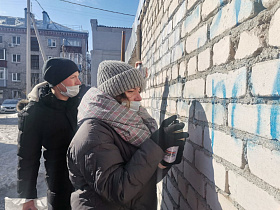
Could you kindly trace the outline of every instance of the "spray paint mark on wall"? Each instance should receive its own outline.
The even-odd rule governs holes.
[[[221,81],[216,84],[216,87],[214,84],[214,80],[212,80],[212,97],[213,95],[212,104],[212,120],[211,143],[212,149],[213,151],[214,139],[215,122],[215,101],[214,97],[218,95],[216,94],[220,91],[222,92],[223,98],[226,98],[226,88],[224,82],[225,81]]]
[[[241,0],[235,0],[235,6],[234,4],[235,11],[236,21],[236,25],[238,25],[238,17],[240,12],[241,4]]]

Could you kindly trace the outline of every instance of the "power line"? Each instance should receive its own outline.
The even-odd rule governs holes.
[[[64,0],[60,0],[60,1],[67,2],[68,3],[77,5],[90,8],[93,9],[99,10],[107,12],[119,14],[123,15],[132,16],[134,17],[135,15],[123,13],[114,11],[106,10],[105,9],[97,8],[86,5],[81,4],[68,1]]]

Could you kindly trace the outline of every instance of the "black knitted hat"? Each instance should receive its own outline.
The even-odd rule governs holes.
[[[130,65],[126,63],[121,61],[111,60],[107,60],[100,63],[98,68],[97,81],[97,87],[102,91],[114,97],[123,93],[128,90],[136,87],[140,87],[142,91],[143,90],[144,84],[144,78],[140,70],[134,68]]]
[[[67,78],[75,72],[77,71],[80,72],[80,71],[77,66],[74,62],[68,59],[62,58],[51,58],[45,62],[43,66],[44,78],[50,85],[51,86],[55,86]]]

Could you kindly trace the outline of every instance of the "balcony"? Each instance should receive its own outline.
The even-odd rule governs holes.
[[[5,60],[0,60],[0,67],[8,68],[7,67],[7,61]]]
[[[0,79],[0,87],[7,87],[7,81],[3,79]]]

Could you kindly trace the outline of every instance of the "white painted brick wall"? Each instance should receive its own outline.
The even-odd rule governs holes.
[[[190,165],[185,161],[184,164],[184,176],[191,184],[194,189],[203,197],[205,197],[205,184],[203,176]]]
[[[179,193],[178,189],[173,186],[172,181],[171,183],[169,179],[167,179],[167,188],[168,188],[173,200],[177,205],[179,202]]]
[[[172,48],[180,39],[180,28],[178,28],[170,34],[169,39],[168,37],[169,42],[168,45],[169,43],[169,48]]]
[[[183,56],[185,47],[185,43],[184,41],[180,43],[175,46],[172,51],[171,62],[177,61],[179,59]]]
[[[188,10],[191,9],[198,0],[188,0],[187,8]]]
[[[219,201],[218,193],[216,191],[213,187],[207,184],[206,191],[206,200],[209,205],[210,205],[211,209],[216,210],[222,210],[221,205]],[[224,210],[229,210],[227,209],[226,209]]]
[[[207,40],[207,26],[206,24],[202,26],[199,29],[189,36],[188,37],[186,41],[186,52],[189,53],[190,53],[195,50],[199,48],[205,44]]]
[[[206,95],[209,97],[215,96],[221,98],[225,98],[240,97],[245,95],[246,93],[247,76],[247,72],[245,67],[240,68],[240,69],[228,72],[228,74],[217,73],[207,76],[206,85]]]
[[[202,146],[202,131],[203,133],[202,127],[197,125],[197,126],[193,124],[189,123],[188,125],[189,139],[196,144],[200,146]]]
[[[218,199],[221,206],[223,210],[237,210],[237,209],[234,205],[230,200],[229,198],[224,196],[225,195],[221,195],[219,192],[218,195]]]
[[[255,14],[254,7],[254,2],[249,0],[241,0],[243,1],[237,0],[233,0],[233,1],[221,9],[215,16],[210,27],[210,39],[212,39],[217,36],[221,34],[225,31],[233,27],[238,23],[240,23],[251,17]]]
[[[189,204],[192,209],[197,209],[198,206],[197,197],[194,190],[190,185],[188,188],[187,200]]]
[[[176,113],[176,101],[172,100],[167,100],[167,111],[170,113]]]
[[[198,5],[191,13],[183,22],[182,27],[181,37],[183,37],[188,33],[192,31],[200,22],[200,15],[201,5]]]
[[[189,103],[183,100],[179,100],[177,103],[177,109],[179,116],[185,117],[189,117],[189,111],[190,105],[188,104]]]
[[[214,180],[214,174],[212,162],[213,158],[203,153],[205,152],[197,150],[195,152],[195,167],[211,181],[213,182]]]
[[[204,71],[208,68],[210,67],[211,61],[211,53],[210,48],[208,48],[202,52],[198,55],[198,71]]]
[[[183,77],[181,78],[185,77],[186,67],[186,61],[182,61],[180,64],[179,69],[179,76]]]
[[[226,36],[218,42],[219,43],[214,44],[213,51],[213,65],[219,65],[225,63],[227,63],[231,57],[232,43],[230,37],[231,36]]]
[[[228,107],[228,126],[244,131],[257,135],[271,139],[271,138],[275,138],[279,139],[280,135],[279,130],[280,130],[279,115],[277,110],[279,110],[279,105],[271,106],[273,105],[254,105],[234,104],[230,103]],[[248,119],[250,119],[250,123],[248,123]]]
[[[173,85],[170,85],[169,88],[169,97],[181,97],[182,95],[182,83],[177,83]]]
[[[192,145],[187,141],[186,141],[184,149],[183,155],[188,161],[192,163],[194,159],[194,150]]]
[[[171,70],[172,72],[171,78],[172,80],[178,78],[179,73],[178,72],[178,65],[173,65]],[[165,82],[165,78],[164,77],[163,84]]]
[[[270,195],[266,192],[244,178],[236,174],[231,171],[229,171],[229,181],[231,196],[234,200],[238,202],[241,206],[247,210],[276,210],[280,209],[280,203],[274,199],[274,197]]]
[[[188,81],[185,84],[185,85],[183,93],[183,98],[202,98],[204,97],[204,93],[205,83],[204,79],[194,79],[196,80]]]
[[[178,1],[174,0],[176,1],[170,1],[171,5],[170,3],[168,12],[169,16],[171,16],[176,8],[177,8],[178,4]]]
[[[186,13],[186,1],[184,1],[176,13],[173,18],[173,26],[176,27],[177,25],[183,18]],[[174,2],[176,2],[175,0]]]
[[[188,76],[196,74],[197,64],[197,57],[195,56],[191,58],[190,59],[188,62]]]
[[[239,167],[243,166],[242,165],[243,144],[242,140],[235,138],[232,136],[228,135],[223,132],[217,130],[213,130],[208,128],[205,128],[204,133],[204,146],[205,146],[207,150],[211,151],[213,150],[213,153],[218,156]],[[213,149],[212,149],[211,145],[208,144],[212,142],[213,139]],[[207,148],[206,146],[205,144],[207,144]]]
[[[197,103],[195,111],[195,117],[198,121],[199,120],[206,122],[211,122],[212,124],[223,125],[225,117],[226,117],[225,108],[224,106],[220,104],[204,103]]]
[[[221,6],[221,4],[223,4],[226,0],[206,0],[203,2],[201,16],[202,14],[202,20],[205,20],[213,11]]]
[[[212,161],[212,165],[214,174],[214,182],[217,187],[224,191],[225,191],[226,177],[226,172],[225,167],[221,164],[217,162],[213,159]]]
[[[272,151],[259,145],[253,144],[255,143],[248,142],[247,150],[247,154],[249,167],[251,172],[266,182],[275,187],[279,189],[280,189],[280,178],[279,180],[280,174],[280,151],[276,151],[276,150]]]
[[[252,86],[252,94],[256,96],[279,96],[280,92],[278,91],[279,85],[279,78],[280,70],[279,72],[280,66],[280,60],[278,59],[276,60],[268,61],[255,64],[252,68],[251,80]]]
[[[245,31],[246,32],[241,33],[237,51],[235,57],[235,59],[241,59],[246,57],[247,56],[253,55],[254,53],[262,47],[259,39],[254,33]]]
[[[262,3],[264,7],[268,8],[273,6],[279,1],[277,0],[262,0]]]

